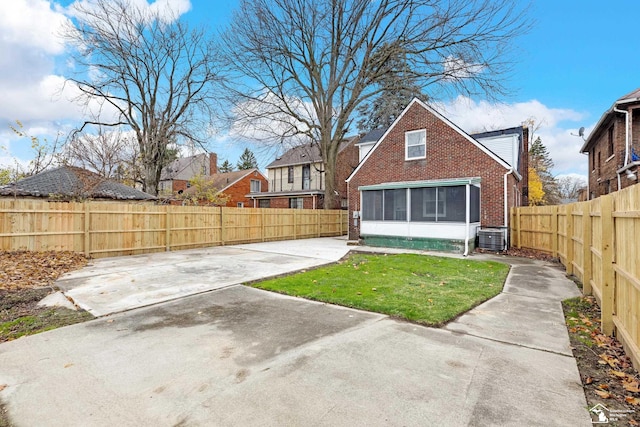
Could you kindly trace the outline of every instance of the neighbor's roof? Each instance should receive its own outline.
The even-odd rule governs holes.
[[[317,163],[322,162],[322,157],[318,145],[311,143],[307,143],[292,148],[279,157],[274,161],[265,167],[268,169],[273,168],[312,163]],[[359,137],[355,136],[352,136],[350,137],[346,137],[341,143],[338,152],[342,151]]]
[[[111,181],[93,172],[81,168],[70,166],[64,166],[54,169],[48,170],[0,188],[0,195],[7,196],[16,196],[47,197],[54,195],[72,197],[78,197],[98,199],[131,200],[152,200],[157,198],[151,195],[117,182]]]
[[[359,145],[373,143],[377,142],[380,138],[384,135],[388,128],[379,128],[370,131],[362,137],[360,139],[357,143],[356,145]]]
[[[257,169],[253,168],[254,169],[234,171],[223,173],[219,173],[206,177],[205,178],[208,184],[209,182],[211,186],[219,191],[223,191],[248,175],[256,173],[261,176],[265,179],[267,178]],[[194,187],[190,187],[184,192],[189,193],[196,191]]]
[[[205,174],[204,170],[207,169],[210,153],[201,153],[193,156],[179,158],[174,160],[162,169],[160,180],[172,180],[176,179],[181,180],[188,180],[197,174]]]

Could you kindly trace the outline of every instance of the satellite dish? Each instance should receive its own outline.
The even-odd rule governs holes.
[[[580,127],[577,135],[572,133],[570,134],[573,136],[578,136],[585,140],[584,134],[585,130],[585,127]]]

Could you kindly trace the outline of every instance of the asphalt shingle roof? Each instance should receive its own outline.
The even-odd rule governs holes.
[[[255,169],[241,170],[223,173],[219,173],[206,177],[205,178],[208,184],[213,188],[220,191],[238,181],[247,175],[254,173],[259,170]],[[187,193],[192,193],[196,191],[195,187],[191,187],[184,191]]]
[[[46,197],[55,196],[78,197],[98,199],[131,200],[155,200],[154,196],[116,182],[108,180],[97,174],[81,168],[70,166],[63,166],[58,168],[45,171],[0,188],[0,196],[17,196]]]
[[[322,158],[318,144],[307,143],[292,148],[279,157],[273,162],[266,166],[267,169],[279,167],[322,162]],[[359,137],[353,136],[351,137],[347,137],[342,141],[338,151],[342,151]]]

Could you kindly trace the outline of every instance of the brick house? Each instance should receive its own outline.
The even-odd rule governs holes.
[[[508,214],[511,207],[525,204],[528,191],[528,172],[526,159],[528,152],[528,130],[521,127],[478,134],[477,140],[419,100],[414,98],[396,120],[380,137],[347,180],[350,217],[349,236],[351,240],[361,239],[368,245],[405,247],[424,249],[469,252],[475,245],[476,237],[481,228],[498,228],[504,245],[507,241]]]
[[[206,178],[207,186],[215,189],[219,192],[229,196],[229,199],[224,206],[229,207],[259,207],[257,201],[256,196],[268,191],[268,181],[265,175],[257,169],[252,169],[235,171],[224,173],[216,173]],[[194,192],[196,188],[191,187],[183,191],[187,194]]]
[[[608,193],[622,189],[637,183],[640,163],[640,88],[618,99],[602,116],[586,140],[580,151],[588,155],[588,198],[592,199]]]
[[[169,196],[180,191],[185,191],[189,186],[189,181],[196,175],[211,176],[217,174],[217,155],[214,153],[202,153],[197,155],[176,159],[163,168],[158,186],[159,195],[164,196]]]
[[[320,209],[324,207],[325,182],[325,168],[319,148],[314,144],[309,143],[294,147],[275,160],[266,167],[270,192],[253,196],[259,207],[310,209]],[[358,164],[358,149],[354,143],[358,137],[352,137],[344,140],[339,148],[336,169],[336,190],[339,196],[340,206],[333,207],[347,209],[347,196],[346,179]]]

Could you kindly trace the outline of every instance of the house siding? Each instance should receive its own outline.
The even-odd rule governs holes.
[[[288,166],[268,169],[268,175],[272,190],[271,191],[303,191],[303,164],[299,165],[293,165],[294,178],[292,183],[288,183]],[[324,189],[324,177],[322,172],[323,168],[322,163],[309,164],[310,168],[310,181],[309,190],[320,190]]]
[[[483,227],[504,226],[504,175],[508,170],[446,123],[416,102],[406,111],[404,115],[390,130],[386,137],[351,178],[349,184],[349,205],[351,211],[360,210],[360,186],[394,182],[451,179],[466,177],[481,177],[480,189],[481,201],[480,221]],[[426,159],[405,161],[405,132],[426,128]],[[508,196],[509,206],[514,206],[522,187],[513,176],[508,175]],[[349,239],[358,239],[360,235],[360,228],[350,214]]]

